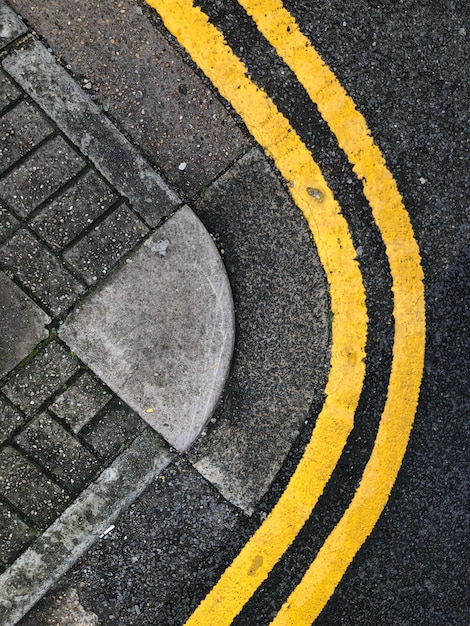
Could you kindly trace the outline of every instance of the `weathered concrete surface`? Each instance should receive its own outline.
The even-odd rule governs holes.
[[[205,83],[156,29],[152,21],[156,16],[155,12],[141,2],[137,5],[131,0],[88,0],[84,2],[64,2],[60,0],[12,0],[10,4],[44,36],[55,54],[67,64],[77,77],[83,78],[84,85],[122,129],[180,192],[187,199],[195,197],[201,187],[209,184],[245,151],[248,142],[220,101],[215,97]],[[188,164],[184,171],[178,168],[183,162]]]
[[[225,252],[224,259],[233,289],[236,312],[236,342],[233,363],[223,402],[217,413],[217,421],[207,436],[198,442],[199,449],[192,457],[195,467],[233,503],[250,514],[270,486],[309,414],[312,402],[321,400],[329,364],[329,302],[326,280],[307,224],[274,173],[267,160],[258,150],[253,150],[209,188],[197,208],[198,213],[210,232],[216,235]]]
[[[33,301],[2,272],[0,272],[0,377],[2,377],[25,358],[35,347],[39,342],[48,336],[48,332],[45,326],[52,320]]]
[[[101,474],[79,497],[14,563],[0,578],[0,625],[15,624],[27,610],[37,602],[55,580],[59,579],[94,541],[109,528],[121,511],[127,507],[144,489],[150,482],[171,460],[172,456],[167,447],[158,435],[147,428],[116,461]]]
[[[147,240],[119,271],[111,275],[101,290],[91,295],[66,321],[60,331],[60,335],[80,358],[116,393],[178,450],[186,450],[198,435],[213,411],[222,391],[231,360],[234,338],[234,320],[233,305],[228,278],[214,243],[200,221],[188,207],[183,207]]]
[[[156,226],[164,215],[169,215],[180,203],[179,198],[169,188],[162,179],[149,165],[137,150],[126,139],[62,67],[56,63],[53,57],[42,44],[36,41],[4,59],[3,66],[7,71],[56,123],[60,128],[94,164],[101,173],[115,186],[118,191],[128,198],[135,210],[152,226]]]
[[[23,22],[8,6],[3,3],[0,3],[0,50],[4,47],[26,32],[27,28]]]

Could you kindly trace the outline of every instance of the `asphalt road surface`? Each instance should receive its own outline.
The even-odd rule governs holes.
[[[225,395],[205,438],[164,473],[119,520],[115,530],[97,544],[21,624],[48,624],[63,589],[76,589],[84,610],[98,615],[99,624],[183,625],[275,505],[302,457],[322,408],[330,353],[335,344],[334,317],[329,310],[328,270],[322,267],[321,246],[288,194],[289,182],[257,146],[260,142],[228,95],[222,98],[207,69],[201,68],[181,37],[170,34],[157,0],[153,8],[140,1],[72,2],[10,0],[12,5],[78,79],[96,85],[96,98],[118,125],[198,214],[220,247],[231,282],[238,316],[234,362]],[[426,321],[424,369],[414,422],[406,451],[386,506],[316,619],[318,625],[468,624],[468,481],[469,260],[469,3],[462,1],[284,1],[284,6],[359,109],[397,184],[419,248],[423,272]],[[231,0],[201,0],[199,5],[247,68],[247,77],[266,92],[318,164],[345,217],[364,285],[368,319],[364,376],[352,431],[323,493],[298,536],[231,623],[261,626],[272,622],[351,504],[373,449],[387,397],[396,331],[390,258],[361,181],[339,145],[339,141],[292,70],[267,41],[239,3]],[[131,81],[138,68],[145,88],[133,88]],[[185,129],[176,122],[182,114],[194,122]],[[169,63],[155,74],[154,67],[167,54]],[[215,457],[220,460],[219,484],[214,478]],[[162,47],[157,55],[152,48],[154,34]],[[189,19],[180,29],[190,32],[194,25]],[[284,623],[310,623],[300,616]]]

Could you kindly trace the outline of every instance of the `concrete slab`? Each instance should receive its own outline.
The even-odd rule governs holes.
[[[191,452],[193,465],[234,504],[251,514],[274,479],[309,414],[312,403],[321,403],[329,365],[329,304],[327,284],[308,225],[272,169],[266,157],[254,149],[208,189],[197,207],[198,215],[224,248],[224,259],[233,289],[236,312],[236,343],[233,363],[223,402],[217,411],[216,421]]]
[[[16,39],[28,30],[22,20],[2,1],[0,1],[0,50]]]
[[[221,394],[230,365],[234,340],[234,314],[230,286],[222,261],[212,240],[200,221],[188,207],[183,207],[141,246],[121,269],[110,275],[104,285],[71,314],[60,330],[60,336],[83,361],[116,393],[171,444],[180,451],[186,450],[198,435],[211,415]]]
[[[45,326],[51,321],[49,316],[45,313],[10,279],[2,272],[0,272],[0,377],[2,377],[25,358],[35,347],[39,342],[48,336],[48,332]]]

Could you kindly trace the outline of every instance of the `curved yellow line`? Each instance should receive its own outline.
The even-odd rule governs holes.
[[[384,241],[393,283],[395,332],[392,363],[387,398],[373,450],[356,493],[344,515],[324,544],[303,579],[271,624],[311,624],[325,605],[353,558],[374,527],[387,501],[405,453],[417,406],[424,363],[425,337],[425,312],[423,278],[419,250],[409,218],[394,180],[379,149],[374,143],[364,119],[333,73],[325,64],[279,0],[238,0],[255,22],[258,28],[292,70],[328,124],[351,163],[356,174],[363,183],[364,192]]]
[[[331,367],[326,390],[326,399],[307,448],[279,502],[187,622],[188,626],[215,624],[221,626],[230,624],[290,545],[310,515],[341,454],[354,422],[354,415],[362,388],[365,370],[364,360],[367,329],[367,316],[364,288],[347,224],[318,166],[301,140],[264,91],[256,86],[247,76],[247,69],[226,44],[220,32],[210,24],[206,15],[189,0],[146,0],[159,13],[166,27],[186,49],[194,60],[239,114],[254,137],[274,161],[280,172],[289,183],[290,193],[306,218],[315,240],[319,256],[329,281],[331,304],[333,314]]]

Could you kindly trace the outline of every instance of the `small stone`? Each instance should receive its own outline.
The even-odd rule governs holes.
[[[181,162],[178,167],[179,170],[181,171],[185,171],[186,167],[187,167],[187,163],[185,162]]]

